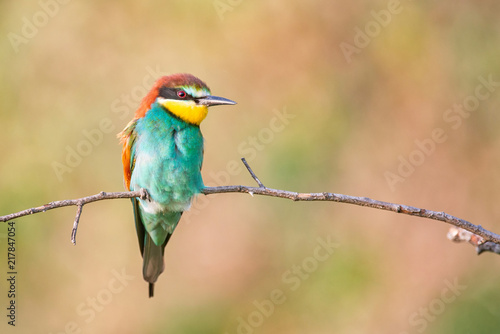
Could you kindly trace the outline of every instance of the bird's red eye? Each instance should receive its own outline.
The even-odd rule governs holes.
[[[187,94],[185,91],[181,90],[177,92],[177,96],[180,98],[184,98],[188,95]]]

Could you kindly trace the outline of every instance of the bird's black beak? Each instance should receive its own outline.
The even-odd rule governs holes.
[[[204,97],[198,98],[195,100],[197,104],[202,105],[210,106],[223,105],[233,105],[237,103],[233,101],[222,97],[212,96],[206,96]]]

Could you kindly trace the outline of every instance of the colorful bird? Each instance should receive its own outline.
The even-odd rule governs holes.
[[[149,298],[154,295],[154,284],[164,269],[164,249],[180,219],[183,211],[188,210],[195,195],[201,192],[204,187],[201,172],[203,157],[203,139],[199,126],[208,113],[208,107],[218,105],[231,105],[237,103],[228,99],[211,95],[210,90],[204,82],[190,74],[175,74],[159,78],[149,93],[145,96],[135,114],[134,118],[118,136],[123,145],[122,156],[125,186],[129,190],[147,189],[149,199],[132,198],[135,223],[141,252],[143,259],[143,277],[149,284]]]

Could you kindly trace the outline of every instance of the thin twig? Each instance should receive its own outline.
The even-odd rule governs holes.
[[[77,230],[81,214],[83,208],[83,204],[78,204],[77,207],[76,217],[75,218],[71,234],[71,240],[74,246],[75,244],[76,246],[76,238]]]
[[[214,187],[205,187],[201,192],[206,195],[225,193],[244,193],[283,198],[289,199],[295,201],[330,201],[374,208],[414,216],[441,221],[470,232],[483,239],[478,240],[478,245],[489,241],[496,244],[500,247],[500,235],[485,229],[479,225],[475,225],[469,222],[446,213],[423,209],[405,205],[386,202],[376,200],[365,197],[359,197],[326,192],[320,193],[301,193],[269,188],[264,187],[249,167],[246,167],[259,185],[259,187],[251,187],[239,185]],[[79,199],[58,201],[47,204],[42,206],[29,209],[0,217],[0,222],[5,222],[17,218],[61,207],[74,205],[79,206],[89,203],[106,199],[129,198],[138,197],[144,199],[148,198],[148,193],[144,188],[138,191],[106,193],[102,192],[96,195],[85,197]],[[491,251],[492,247],[489,244],[488,247],[484,247],[483,251]],[[248,164],[243,159],[243,163],[247,166]],[[74,232],[76,235],[76,230],[74,226]],[[76,226],[78,219],[75,219]]]
[[[484,252],[492,252],[498,254],[500,254],[500,245],[496,243],[489,241],[488,241],[483,244],[477,246],[476,249],[478,255],[482,254]]]
[[[245,158],[241,158],[241,159],[243,163],[254,180],[256,181],[260,188],[266,188],[263,184],[258,178],[253,171],[247,162]]]

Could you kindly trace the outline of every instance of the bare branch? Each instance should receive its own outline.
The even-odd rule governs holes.
[[[62,207],[83,205],[89,203],[108,199],[131,198],[136,197],[143,198],[147,198],[147,192],[143,189],[138,191],[124,192],[110,192],[112,193],[101,192],[98,194],[90,196],[77,199],[56,201],[37,207],[32,208],[0,217],[0,222],[4,222],[8,221],[25,216],[50,210]]]
[[[266,188],[255,175],[244,159],[241,159],[254,179],[259,185],[259,187],[251,187],[239,185],[214,187],[205,187],[201,192],[206,195],[225,193],[247,193],[253,195],[259,195],[289,199],[295,201],[330,201],[368,207],[414,216],[441,221],[470,232],[470,236],[455,236],[453,233],[448,236],[451,240],[458,241],[467,241],[474,240],[478,253],[485,251],[492,251],[500,254],[500,235],[485,229],[479,225],[475,225],[469,222],[446,213],[423,209],[405,205],[386,202],[376,200],[365,197],[359,197],[326,192],[320,193],[301,193],[269,188]],[[32,208],[0,217],[0,222],[5,222],[17,218],[61,207],[70,206],[77,206],[78,208],[72,232],[72,243],[76,243],[76,232],[83,205],[100,200],[138,197],[146,200],[149,196],[145,188],[138,191],[106,193],[102,192],[95,195],[72,200],[65,200],[53,202],[39,207]]]
[[[374,208],[414,216],[441,221],[464,229],[477,235],[483,237],[485,241],[491,241],[495,243],[500,243],[500,235],[496,234],[485,229],[479,225],[475,225],[469,222],[446,213],[423,209],[405,205],[386,202],[375,200],[365,197],[359,197],[325,192],[321,193],[300,193],[267,188],[240,186],[223,186],[219,187],[207,187],[202,192],[207,195],[218,193],[232,193],[236,192],[243,193],[249,193],[255,195],[260,195],[290,199],[294,201],[330,201]]]
[[[147,199],[149,195],[145,189],[138,190],[140,191],[122,192],[115,192],[111,193],[101,192],[98,194],[77,199],[56,201],[37,207],[32,208],[0,217],[0,222],[6,222],[18,218],[29,215],[47,211],[53,209],[69,206],[77,206],[77,211],[71,234],[71,240],[74,245],[76,245],[76,236],[78,225],[83,207],[85,204],[102,200],[124,198],[132,198],[136,197],[144,199]]]

